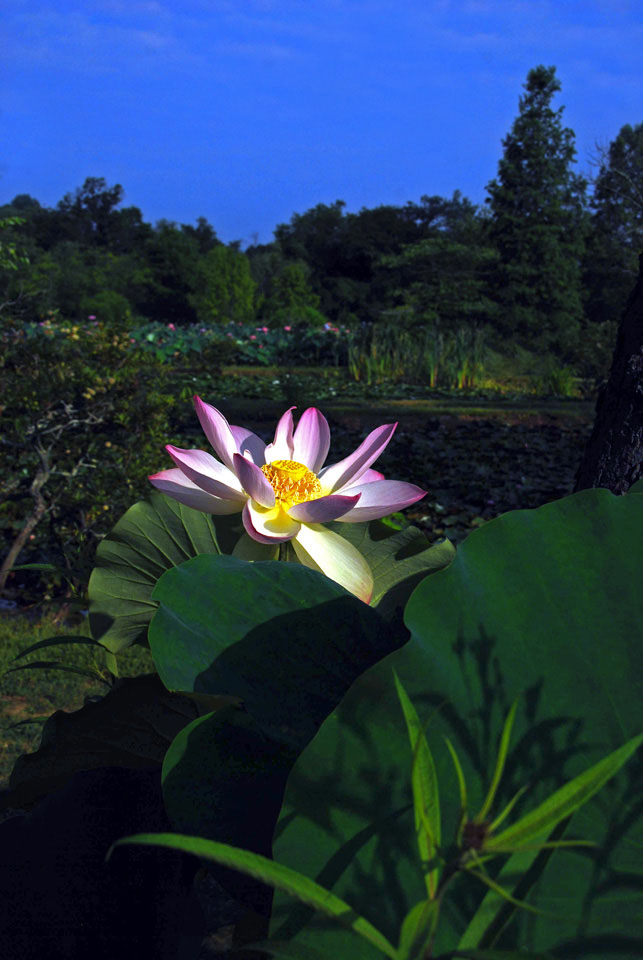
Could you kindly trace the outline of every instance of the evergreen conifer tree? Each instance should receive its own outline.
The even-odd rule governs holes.
[[[566,355],[577,339],[582,318],[581,281],[581,259],[583,254],[586,216],[584,208],[585,181],[571,169],[576,155],[573,131],[562,124],[563,107],[553,110],[551,100],[561,87],[554,68],[540,65],[529,72],[519,104],[519,114],[503,143],[504,153],[499,163],[498,176],[487,187],[492,218],[491,235],[499,256],[493,287],[493,296],[498,305],[497,325],[501,334],[523,345]]]
[[[592,213],[586,260],[587,314],[591,321],[599,324],[619,322],[629,294],[638,277],[638,257],[643,251],[643,123],[633,126],[625,124],[607,148],[598,150],[599,168],[591,201]]]

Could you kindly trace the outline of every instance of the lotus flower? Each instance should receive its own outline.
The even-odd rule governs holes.
[[[177,467],[148,477],[156,489],[186,505],[208,513],[222,515],[241,511],[245,533],[232,553],[255,559],[263,552],[266,558],[277,556],[279,544],[291,542],[299,562],[320,571],[368,603],[372,594],[373,577],[365,558],[347,540],[321,525],[326,521],[361,522],[377,519],[413,504],[426,494],[419,487],[402,481],[388,480],[370,467],[390,441],[397,424],[386,424],[374,429],[349,457],[324,467],[330,444],[330,430],[326,419],[314,406],[304,411],[295,430],[291,407],[283,414],[277,425],[273,442],[266,445],[258,436],[243,427],[232,426],[217,409],[195,396],[194,401],[198,419],[218,459],[204,451],[165,446]]]

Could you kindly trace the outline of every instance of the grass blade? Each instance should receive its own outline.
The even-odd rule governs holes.
[[[5,674],[32,669],[53,669],[76,674],[95,681],[99,681],[105,684],[111,689],[112,684],[97,672],[82,668],[53,661],[35,661],[29,663],[10,668],[5,671]]]
[[[367,940],[382,953],[393,960],[397,960],[397,952],[390,942],[368,921],[359,915],[344,901],[309,878],[288,867],[253,852],[203,838],[172,833],[142,833],[118,840],[108,851],[107,859],[115,847],[122,845],[136,844],[166,847],[179,850],[239,870],[292,896],[333,918]]]
[[[63,635],[42,640],[34,644],[22,651],[14,657],[12,662],[40,649],[56,645],[79,644],[96,646],[104,650],[105,649],[100,642],[91,638],[74,635]]]

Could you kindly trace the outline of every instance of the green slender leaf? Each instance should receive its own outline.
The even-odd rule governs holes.
[[[439,878],[439,871],[437,866],[430,870],[428,866],[435,858],[441,839],[441,829],[439,799],[439,791],[434,761],[416,711],[395,671],[393,671],[394,681],[405,719],[413,756],[412,779],[416,832],[419,852],[425,878],[426,889],[430,899],[434,898]]]
[[[487,873],[467,868],[467,873],[483,882],[486,885],[494,892],[498,894],[504,899],[512,905],[536,914],[545,915],[545,911],[536,908],[529,904],[514,897],[499,884],[492,879]]]
[[[498,835],[490,837],[484,846],[485,852],[505,850],[520,845],[542,834],[545,830],[549,830],[566,817],[581,807],[616,774],[643,742],[643,733],[630,739],[621,747],[563,786],[530,813]]]
[[[45,572],[59,572],[64,574],[66,571],[54,564],[48,563],[27,563],[29,564],[16,565],[12,567],[12,571],[25,570],[37,570]]]
[[[412,908],[403,921],[398,948],[398,960],[419,960],[424,957],[433,939],[438,920],[440,904],[438,900],[431,899],[421,901]]]
[[[497,828],[506,818],[519,800],[528,789],[528,785],[524,785],[519,788],[501,812],[491,823],[489,827],[489,834],[493,833]]]
[[[56,637],[48,638],[40,641],[21,651],[13,660],[14,661],[23,657],[39,649],[45,648],[50,646],[74,644],[98,646],[101,650],[105,649],[98,641],[91,638],[74,635],[62,635]]]
[[[96,672],[76,666],[68,665],[52,661],[36,661],[20,665],[6,670],[5,674],[32,669],[54,669],[76,674],[95,681],[99,681],[109,687],[111,687],[111,682]]]
[[[460,804],[460,815],[456,838],[457,845],[460,845],[462,830],[466,821],[468,806],[466,782],[460,761],[456,751],[448,737],[443,738],[449,750],[450,755],[452,759],[458,781]]]
[[[506,719],[502,730],[496,763],[490,787],[482,807],[480,811],[474,819],[474,822],[479,823],[483,822],[493,803],[499,785],[501,780],[509,747],[510,738],[516,712],[518,702],[516,698],[512,705]]]
[[[340,922],[364,938],[392,960],[397,960],[397,952],[387,939],[371,924],[356,913],[350,905],[302,874],[259,854],[206,839],[170,833],[143,833],[120,839],[108,851],[107,860],[115,847],[126,844],[137,844],[159,846],[175,849],[239,870],[294,897]]]
[[[516,914],[516,908],[503,897],[493,891],[489,890],[468,923],[457,944],[458,949],[493,948],[499,936]],[[524,900],[540,877],[544,868],[553,856],[553,848],[544,849],[545,843],[539,848],[521,848],[507,858],[495,880],[505,886],[511,885],[513,894],[517,899]],[[564,836],[570,817],[558,824],[547,836],[547,843],[555,842]],[[487,858],[483,854],[478,858],[480,863],[486,862]]]

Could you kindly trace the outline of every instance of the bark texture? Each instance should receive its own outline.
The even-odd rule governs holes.
[[[595,487],[607,488],[615,494],[624,494],[643,474],[643,253],[639,258],[639,278],[625,308],[618,331],[618,337],[608,381],[599,393],[593,430],[586,447],[576,480],[575,491]]]

